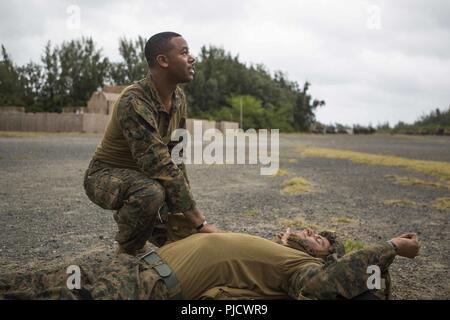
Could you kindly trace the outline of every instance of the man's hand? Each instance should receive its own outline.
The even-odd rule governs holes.
[[[410,258],[412,259],[418,255],[420,247],[417,234],[413,233],[407,233],[396,237],[392,239],[391,240],[397,248],[397,254],[400,256]]]
[[[282,232],[277,235],[277,237],[283,245],[287,245],[287,241],[291,233],[291,232],[290,228],[287,228],[285,232]]]
[[[206,221],[205,216],[196,208],[192,208],[194,209],[185,212],[184,214],[186,217],[191,223],[194,228],[198,227],[199,226]],[[205,233],[224,232],[211,224],[205,224],[198,232]]]
[[[199,232],[202,233],[220,233],[225,232],[221,230],[214,225],[212,224],[207,224],[202,228],[201,228]]]
[[[196,208],[194,208],[185,212],[184,213],[185,217],[190,221],[193,227],[197,227],[198,226],[205,221],[205,216]]]

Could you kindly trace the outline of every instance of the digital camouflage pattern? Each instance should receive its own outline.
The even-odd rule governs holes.
[[[82,271],[82,290],[68,290],[66,284],[67,278],[66,267],[52,272],[45,272],[6,274],[0,276],[0,298],[5,299],[168,299],[176,293],[169,293],[162,280],[151,268],[147,263],[132,256],[121,254],[114,258],[97,257],[79,264]],[[384,299],[390,298],[390,280],[388,272],[388,268],[395,256],[395,251],[388,243],[370,246],[348,254],[334,262],[321,264],[311,264],[306,268],[301,268],[290,277],[286,291],[286,298],[311,299]],[[207,299],[252,299],[265,298],[247,289],[220,287],[208,288],[200,288],[206,293],[201,296]],[[367,267],[371,265],[376,265],[380,267],[385,283],[385,288],[381,290],[368,290],[367,285],[368,274]],[[211,258],[211,252],[201,252]]]
[[[156,109],[146,102],[146,99],[135,94],[129,95],[125,93],[117,105],[117,120],[121,128],[123,134],[128,143],[132,155],[140,171],[148,177],[159,181],[165,189],[167,194],[167,200],[170,212],[178,213],[187,211],[195,205],[189,186],[184,173],[173,160],[170,153],[175,144],[170,142],[170,136],[173,130],[180,128],[185,128],[185,119],[176,127],[170,127],[170,121],[177,122],[164,111],[162,106]],[[178,107],[175,98],[171,113],[175,113]],[[181,100],[181,89],[175,93]],[[160,132],[163,132],[164,138],[162,137]]]
[[[114,214],[114,218],[118,225],[118,232],[115,239],[124,249],[133,251],[142,247],[147,240],[159,247],[166,243],[179,240],[197,232],[183,214],[170,214],[165,199],[165,192],[162,186],[155,180],[147,178],[135,170],[115,168],[97,161],[93,161],[86,173],[84,181],[84,187],[89,198],[95,203],[105,209],[117,210]]]
[[[388,267],[393,261],[396,255],[394,248],[389,243],[368,246],[363,249],[348,253],[338,260],[326,263],[322,266],[312,266],[305,272],[299,273],[292,276],[289,282],[291,295],[295,295],[300,299],[345,299],[364,298],[365,294],[370,293],[369,297],[373,298],[384,299],[390,298],[390,277],[388,271]],[[381,272],[381,278],[384,279],[384,287],[379,290],[368,290],[367,284],[367,280],[370,275],[367,271],[370,265],[375,265],[379,267]]]
[[[161,184],[155,180],[146,177],[137,171],[129,169],[114,168],[98,161],[94,161],[89,168],[86,174],[84,184],[87,196],[95,203],[105,209],[117,210],[114,214],[114,218],[118,226],[118,230],[115,239],[126,252],[132,252],[143,247],[145,243],[150,237],[152,233],[154,225],[159,222],[159,215],[160,209],[165,205],[165,191]]]
[[[136,300],[154,300],[169,299],[170,295],[162,279],[143,261],[128,255],[122,254],[111,260],[105,257],[94,259],[88,262],[79,263],[81,270],[81,289],[68,289],[67,284],[68,274],[66,273],[67,267],[60,268],[45,272],[24,273],[4,274],[0,276],[0,299],[25,299],[80,300],[92,299],[101,300],[107,299]]]
[[[85,175],[84,186],[88,197],[95,203],[105,209],[118,210],[114,216],[118,226],[117,241],[128,253],[142,247],[151,236],[155,225],[159,225],[155,232],[161,239],[164,222],[161,216],[161,209],[171,213],[178,213],[187,211],[195,206],[184,164],[176,165],[171,157],[171,152],[176,143],[169,140],[174,129],[186,127],[186,99],[181,89],[177,88],[172,99],[172,107],[170,114],[166,111],[149,76],[126,88],[115,105],[112,117],[102,140]],[[163,240],[159,239],[156,245],[161,245]]]

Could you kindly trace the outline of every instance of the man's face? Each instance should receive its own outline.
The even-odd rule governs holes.
[[[317,252],[319,254],[324,253],[322,254],[326,254],[328,253],[331,246],[330,242],[325,237],[321,236],[318,234],[313,230],[309,228],[303,230],[302,231],[294,232],[298,237],[306,242],[310,248]]]
[[[192,81],[194,77],[195,69],[195,60],[189,52],[189,48],[185,39],[181,37],[175,37],[170,40],[171,48],[167,53],[168,63],[167,70],[171,78],[175,80],[178,83],[183,83]]]

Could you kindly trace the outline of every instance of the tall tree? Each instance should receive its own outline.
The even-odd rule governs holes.
[[[240,101],[243,100],[244,128],[278,128],[284,131],[307,130],[314,119],[316,109],[326,103],[312,98],[308,91],[310,84],[306,82],[301,91],[297,82],[289,80],[285,73],[278,71],[272,75],[263,64],[249,65],[241,62],[238,56],[233,56],[221,48],[210,46],[201,48],[196,64],[196,76],[194,82],[184,85],[189,105],[189,116],[208,118],[216,120],[228,120],[239,121],[240,109]],[[123,61],[111,63],[96,46],[92,38],[83,38],[64,42],[58,46],[52,46],[51,41],[46,44],[41,60],[42,64],[29,63],[20,67],[15,66],[2,46],[2,59],[0,63],[0,104],[26,105],[28,110],[37,111],[60,111],[63,106],[78,106],[85,105],[91,94],[106,83],[127,84],[146,76],[147,66],[144,55],[145,40],[142,36],[135,40],[119,39],[119,51]]]
[[[4,46],[2,44],[1,49],[0,72],[0,105],[9,106],[24,106],[23,95],[23,89],[21,85],[19,73],[17,69],[14,65]]]
[[[315,120],[315,110],[319,107],[325,105],[325,101],[321,100],[313,100],[311,103],[312,97],[308,93],[308,91],[310,84],[309,82],[305,82],[303,90],[297,93],[296,101],[293,110],[294,126],[297,131],[307,131]]]
[[[109,60],[101,54],[101,50],[98,50],[92,38],[83,38],[80,40],[73,40],[69,42],[64,42],[58,50],[58,59],[60,63],[61,71],[59,79],[63,105],[67,105],[78,106],[85,105],[91,94],[104,85],[108,72],[109,64]]]
[[[43,64],[44,76],[44,83],[42,87],[42,93],[41,93],[43,104],[43,111],[56,111],[62,107],[62,98],[60,84],[60,65],[58,57],[58,47],[53,48],[51,43],[49,40],[45,46],[44,53],[41,58]]]
[[[124,38],[119,39],[119,51],[122,58],[122,61],[111,65],[111,77],[114,83],[119,84],[128,84],[143,78],[147,75],[148,69],[144,53],[146,41],[141,35],[135,41]]]
[[[21,85],[23,89],[23,98],[25,105],[27,111],[40,111],[43,106],[42,92],[44,85],[44,77],[43,70],[42,66],[37,64],[33,62],[29,62],[29,63],[25,65],[18,68],[20,79]]]

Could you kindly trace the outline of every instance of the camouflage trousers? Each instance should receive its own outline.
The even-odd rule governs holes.
[[[129,253],[141,248],[147,240],[157,246],[161,246],[168,241],[176,241],[196,232],[189,224],[182,214],[169,214],[167,205],[165,201],[165,191],[163,187],[158,181],[149,178],[140,172],[129,169],[112,167],[97,160],[92,160],[84,176],[84,186],[86,193],[90,200],[104,209],[115,210],[114,218],[118,226],[118,231],[115,238],[122,248]]]
[[[96,257],[86,261],[72,262],[80,267],[81,289],[71,288],[67,285],[69,277],[66,266],[46,271],[4,274],[0,275],[0,299],[17,300],[45,299],[56,300],[141,300],[167,300],[179,292],[169,292],[162,278],[145,262],[129,255],[121,254],[112,259],[105,257],[100,258]]]

